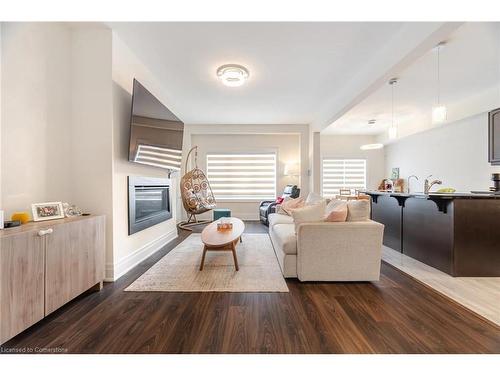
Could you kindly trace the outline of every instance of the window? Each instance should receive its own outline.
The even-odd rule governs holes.
[[[354,189],[366,189],[366,160],[362,159],[335,159],[325,158],[322,162],[322,194],[325,196],[333,196],[339,194],[341,188]]]
[[[207,154],[207,176],[216,199],[247,200],[255,200],[274,199],[276,195],[276,153],[267,153],[265,154]]]

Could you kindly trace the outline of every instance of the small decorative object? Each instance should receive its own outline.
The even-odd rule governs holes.
[[[217,225],[217,230],[220,231],[232,230],[233,226],[233,225],[227,217],[223,217],[219,219],[221,220],[220,221]]]
[[[63,207],[62,202],[47,202],[43,203],[38,203],[32,204],[32,212],[34,221],[40,221],[64,218],[64,211]]]
[[[11,220],[14,221],[20,221],[22,225],[28,222],[29,222],[30,218],[29,214],[26,212],[14,212],[11,217]]]
[[[75,205],[71,205],[68,203],[63,203],[63,208],[65,216],[67,217],[82,216],[83,212],[79,207]]]
[[[6,228],[10,228],[20,226],[21,224],[21,222],[19,221],[5,221],[4,223],[4,227]]]
[[[491,177],[494,186],[490,187],[490,189],[488,189],[492,192],[500,192],[500,173],[493,173]]]
[[[393,182],[393,186],[394,192],[398,192],[402,193],[404,191],[404,187],[405,181],[404,179],[397,178],[399,179],[394,180]]]
[[[441,188],[437,190],[437,193],[455,193],[456,191],[456,189],[452,188]]]
[[[392,168],[392,172],[391,177],[392,180],[396,180],[399,179],[400,174],[399,172],[399,168]]]
[[[384,189],[382,190],[387,191],[388,191],[392,192],[393,190],[393,181],[389,179],[386,179],[384,182]]]

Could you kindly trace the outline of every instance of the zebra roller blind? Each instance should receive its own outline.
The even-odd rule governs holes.
[[[275,199],[276,195],[276,153],[249,154],[245,153],[233,154],[207,154],[207,176],[216,199],[241,200],[256,200]]]
[[[324,196],[331,197],[339,194],[341,188],[356,189],[366,189],[366,159],[341,159],[325,158],[322,162],[322,193]]]

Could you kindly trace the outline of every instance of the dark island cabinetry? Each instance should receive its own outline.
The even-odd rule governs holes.
[[[372,220],[374,220],[385,225],[384,231],[383,244],[395,250],[400,251],[402,250],[402,207],[396,199],[388,195],[380,195],[373,198],[372,203]]]
[[[414,198],[405,200],[403,220],[405,231],[403,239],[403,253],[411,257],[449,274],[453,274],[453,218],[454,214],[453,205],[451,201],[442,202],[446,205],[446,213],[438,209],[435,202],[424,198]]]
[[[372,219],[385,225],[384,245],[453,276],[474,277],[500,277],[500,196],[490,195],[459,194],[441,195],[408,194],[367,192],[372,198]],[[400,233],[400,243],[396,237]]]

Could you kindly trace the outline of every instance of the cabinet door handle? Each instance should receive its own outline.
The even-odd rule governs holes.
[[[43,230],[39,230],[38,232],[38,236],[43,236],[53,233],[53,229],[51,228],[50,228]]]

